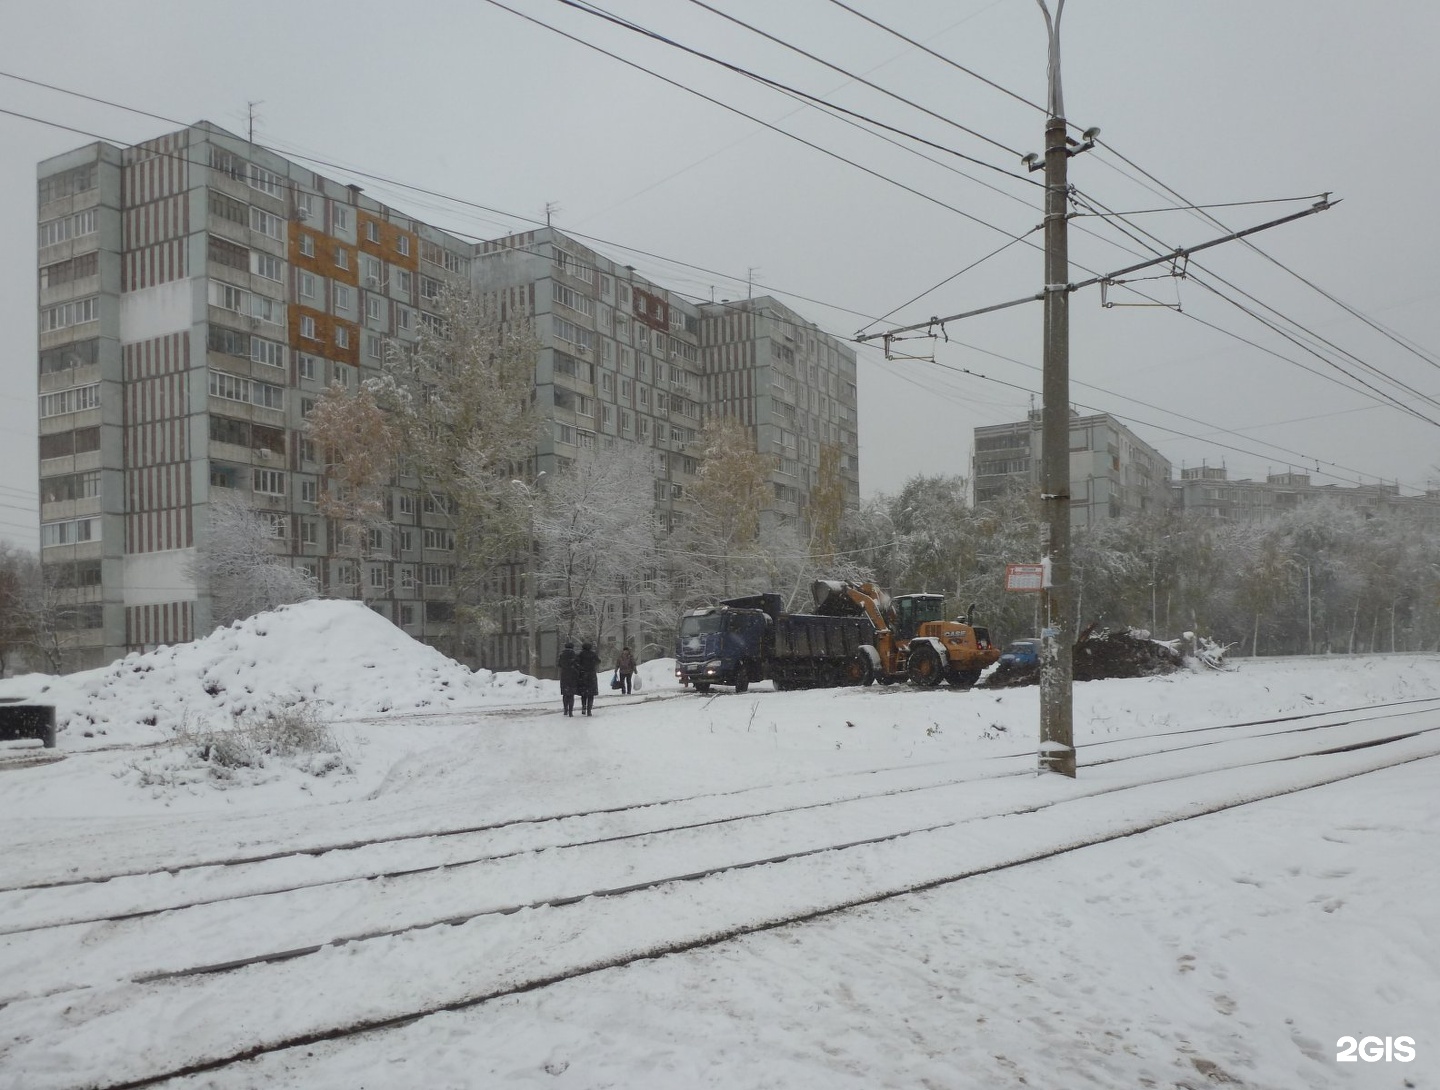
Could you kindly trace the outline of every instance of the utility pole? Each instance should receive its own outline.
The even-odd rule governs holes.
[[[856,333],[856,343],[881,340],[890,359],[892,341],[905,334],[923,330],[932,337],[947,324],[1040,300],[1044,305],[1042,437],[1040,487],[1046,540],[1042,542],[1046,574],[1040,598],[1040,769],[1074,778],[1076,771],[1073,731],[1073,646],[1076,621],[1071,574],[1069,443],[1069,358],[1068,298],[1071,293],[1087,287],[1122,283],[1119,278],[1156,265],[1169,264],[1179,277],[1193,254],[1335,207],[1328,192],[1307,209],[1132,264],[1070,284],[1068,254],[1068,157],[1094,148],[1099,128],[1086,129],[1080,141],[1067,137],[1060,77],[1059,20],[1066,0],[1057,0],[1053,20],[1044,0],[1038,0],[1049,31],[1049,88],[1044,159],[1032,152],[1021,160],[1032,171],[1045,170],[1045,282],[1041,293],[882,331]],[[1313,652],[1313,625],[1309,638]]]
[[[1076,766],[1073,733],[1073,665],[1074,619],[1072,615],[1069,436],[1069,365],[1068,158],[1072,152],[1065,121],[1060,76],[1059,23],[1065,0],[1058,0],[1053,21],[1043,0],[1037,0],[1044,14],[1049,34],[1049,106],[1045,134],[1044,299],[1043,332],[1041,512],[1049,534],[1045,544],[1047,575],[1041,594],[1042,622],[1040,668],[1040,769],[1075,778]]]

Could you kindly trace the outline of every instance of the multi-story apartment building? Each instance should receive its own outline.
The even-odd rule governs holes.
[[[1401,511],[1432,524],[1440,524],[1440,490],[1430,488],[1424,496],[1402,496],[1396,484],[1353,485],[1313,484],[1309,474],[1291,471],[1269,474],[1264,481],[1246,479],[1230,480],[1225,466],[1202,466],[1182,468],[1179,480],[1173,483],[1175,507],[1187,513],[1233,521],[1262,522],[1313,503],[1330,503],[1355,510],[1367,517],[1390,511]]]
[[[506,299],[525,299],[542,346],[536,369],[536,402],[554,425],[539,445],[537,469],[552,473],[585,451],[614,449],[617,443],[637,443],[654,448],[655,499],[662,522],[670,526],[683,513],[688,486],[698,466],[690,453],[703,419],[698,343],[700,316],[694,304],[552,228],[547,227],[478,244],[473,268],[475,289]]]
[[[838,450],[838,471],[843,480],[847,506],[859,503],[858,412],[855,350],[828,334],[773,297],[701,304],[700,350],[703,367],[702,399],[708,411],[735,416],[754,430],[759,450],[777,455],[780,461],[772,479],[776,495],[772,515],[803,524],[813,491],[819,480],[822,445],[831,444]]]
[[[668,522],[681,510],[696,464],[691,448],[707,408],[700,346],[708,312],[554,230],[545,229],[478,245],[446,232],[205,122],[128,149],[97,142],[44,162],[39,169],[41,560],[67,610],[72,669],[97,665],[134,650],[191,639],[211,626],[209,597],[191,567],[218,495],[245,496],[273,525],[275,554],[312,571],[327,596],[356,596],[418,638],[443,644],[450,627],[454,538],[447,514],[413,477],[394,479],[386,528],[372,530],[361,548],[337,548],[336,529],[317,510],[324,470],[303,419],[328,384],[355,385],[380,369],[389,343],[414,341],[446,284],[492,293],[508,311],[532,316],[544,347],[536,366],[537,400],[554,425],[537,452],[537,469],[557,469],[580,452],[629,441],[654,448],[656,505]],[[527,665],[523,611],[517,611],[487,648],[486,661],[502,669]],[[554,637],[539,640],[537,671],[554,662]],[[846,425],[855,431],[851,354]],[[786,435],[760,437],[786,448]]]
[[[1167,459],[1108,414],[1081,416],[1072,413],[1070,424],[1070,475],[1072,526],[1089,526],[1100,520],[1165,508],[1170,504],[1171,465]],[[1025,421],[975,428],[974,436],[973,477],[976,503],[994,498],[1016,484],[1038,487],[1041,458],[1041,413],[1033,410]]]
[[[364,596],[375,609],[422,638],[444,630],[450,562],[444,512],[424,510],[411,492],[394,490],[394,531],[368,542],[362,556],[339,556],[316,506],[322,468],[302,426],[305,415],[328,383],[352,387],[382,362],[387,339],[412,340],[444,282],[468,283],[471,245],[205,123],[128,149],[96,143],[45,162],[39,172],[41,562],[74,608],[73,665],[94,665],[126,652],[191,638],[209,626],[209,599],[191,575],[191,562],[217,494],[246,495],[273,523],[277,552],[313,572],[326,594]]]

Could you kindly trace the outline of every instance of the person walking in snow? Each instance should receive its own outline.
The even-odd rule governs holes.
[[[573,718],[575,697],[580,688],[582,678],[577,663],[578,658],[573,641],[567,641],[558,658],[559,677],[564,715]]]
[[[583,642],[581,649],[576,655],[575,664],[578,677],[578,691],[581,698],[582,715],[589,716],[593,714],[593,704],[598,692],[598,678],[599,656],[589,642]]]
[[[617,658],[616,665],[616,671],[621,683],[620,689],[622,694],[629,695],[632,690],[632,677],[636,669],[636,661],[630,648],[627,644],[622,650]]]

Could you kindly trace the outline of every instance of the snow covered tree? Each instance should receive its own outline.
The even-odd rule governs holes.
[[[655,516],[650,450],[628,444],[612,451],[588,453],[546,481],[533,513],[539,598],[535,608],[542,628],[554,626],[562,637],[589,640],[599,647],[607,643],[623,643],[671,618],[656,582],[663,565],[661,528]]]
[[[454,651],[476,659],[475,640],[497,629],[497,613],[504,600],[498,575],[525,550],[528,506],[525,497],[509,484],[531,463],[545,421],[535,408],[533,373],[541,345],[528,318],[503,315],[493,299],[449,288],[433,303],[437,314],[423,316],[415,345],[390,344],[383,377],[370,383],[379,405],[388,412],[407,469],[417,475],[432,510],[446,513],[455,533],[456,566],[452,586],[461,631]]]
[[[265,610],[315,597],[315,581],[302,569],[291,567],[271,549],[276,539],[273,522],[262,513],[251,508],[244,499],[226,492],[213,493],[209,508],[209,526],[200,541],[189,572],[199,585],[208,588],[212,597],[212,620],[218,627]]]
[[[766,573],[765,558],[759,544],[763,512],[773,501],[774,491],[769,477],[779,465],[778,456],[758,452],[751,430],[738,419],[727,415],[708,419],[698,441],[699,472],[690,493],[694,513],[678,536],[684,547],[675,550],[675,566],[681,582],[688,587],[691,601],[709,601],[754,591],[753,582]]]
[[[332,521],[338,541],[332,543],[337,554],[359,560],[369,556],[371,532],[386,526],[389,521],[387,495],[400,439],[370,390],[362,386],[353,393],[337,383],[323,392],[306,419],[306,430],[320,452],[323,468],[322,486],[316,507],[320,514]]]

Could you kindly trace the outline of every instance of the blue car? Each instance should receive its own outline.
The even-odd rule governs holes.
[[[1019,667],[1032,666],[1038,663],[1041,641],[1037,639],[1022,639],[1011,642],[1002,653],[999,659],[1000,666]]]

